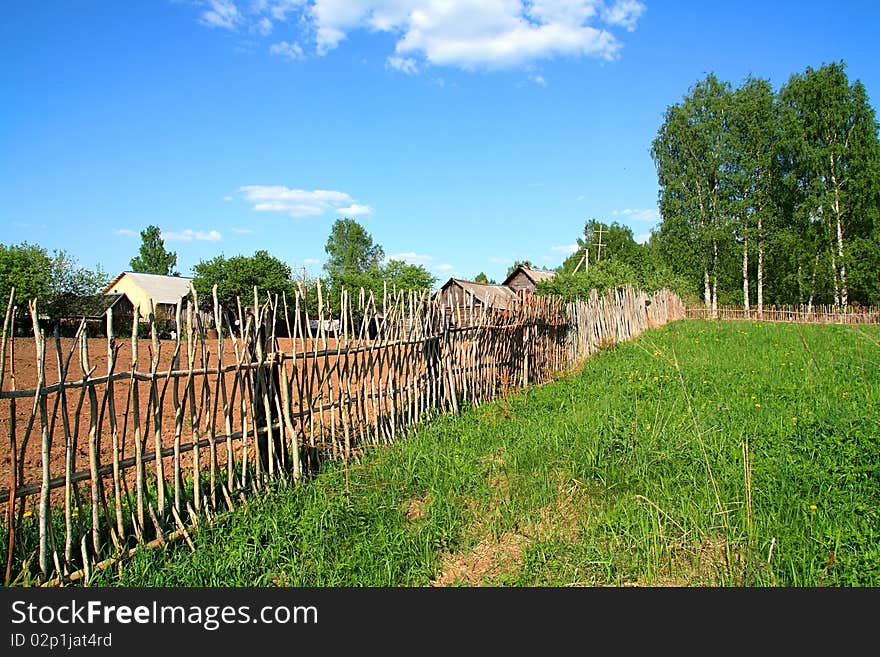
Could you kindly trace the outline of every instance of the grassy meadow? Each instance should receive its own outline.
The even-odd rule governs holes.
[[[101,571],[91,584],[105,586],[640,586],[880,586],[880,327],[689,321],[674,323],[591,356],[580,370],[555,382],[425,424],[394,446],[372,450],[360,463],[334,463],[316,477],[295,485],[280,485],[194,532],[195,553],[183,542],[136,554],[120,568]]]

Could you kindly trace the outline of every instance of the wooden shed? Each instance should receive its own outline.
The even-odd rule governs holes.
[[[519,265],[501,284],[508,287],[518,294],[535,294],[537,283],[541,281],[553,278],[557,272],[537,269],[523,265]]]
[[[440,299],[447,308],[451,310],[457,307],[468,307],[473,303],[474,307],[489,307],[501,310],[512,309],[519,299],[516,292],[510,287],[503,285],[483,284],[456,278],[450,278],[439,290],[436,294],[436,298]]]
[[[124,294],[134,307],[139,309],[140,319],[144,320],[148,319],[152,302],[156,318],[167,320],[174,319],[178,302],[185,301],[192,289],[192,279],[178,276],[169,276],[127,271],[121,273],[103,289],[104,294]]]

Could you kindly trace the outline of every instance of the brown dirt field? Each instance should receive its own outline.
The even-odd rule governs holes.
[[[16,485],[40,482],[42,477],[41,434],[41,416],[32,396],[0,400],[0,455],[0,490],[9,488],[12,473],[11,424],[13,402],[17,454],[25,453],[23,475]],[[344,366],[344,361],[335,368],[337,357],[331,354],[314,358],[314,350],[335,350],[338,344],[332,339],[305,344],[303,340],[278,339],[278,350],[287,355],[300,354],[308,347],[308,357],[297,359],[298,370],[291,393],[292,409],[295,414],[303,408],[302,400],[311,398],[322,404],[341,398],[339,369]],[[34,338],[14,338],[8,346],[3,383],[3,392],[34,390],[38,383],[36,348]],[[65,389],[71,438],[76,444],[74,472],[89,468],[89,397],[80,386]],[[122,458],[135,456],[134,414],[131,378],[113,381],[113,402]],[[50,454],[50,478],[62,476],[65,471],[65,435],[60,412],[60,396],[56,391],[47,395],[46,424],[55,423]],[[153,452],[155,443],[149,381],[136,381],[139,422],[145,453]],[[100,427],[100,464],[113,463],[109,399],[106,382],[95,385],[98,414],[104,406],[104,417]],[[175,433],[174,381],[163,377],[157,381],[157,395],[165,388],[162,416],[162,448],[172,447]],[[203,422],[211,413],[210,406],[203,401],[208,394],[211,404],[220,399],[217,374],[195,375],[193,388]],[[108,359],[106,338],[89,338],[87,368],[93,368],[91,379],[107,375]],[[55,340],[46,341],[45,385],[57,384],[60,379]],[[227,393],[234,410],[231,416],[232,431],[241,431],[240,385],[233,398],[235,372],[225,374]],[[130,372],[132,368],[132,345],[130,340],[118,340],[115,372]],[[153,346],[151,340],[139,340],[136,372],[150,373]],[[170,368],[175,348],[174,340],[160,340],[158,374]],[[199,352],[193,361],[198,370],[206,361],[208,368],[217,367],[217,340],[206,343],[205,360]],[[66,382],[82,380],[84,368],[78,347],[70,360]],[[315,434],[320,431],[320,422],[324,421],[328,431],[333,420],[341,433],[341,411],[315,413]],[[190,409],[187,403],[181,425],[181,444],[192,442]],[[237,358],[232,340],[224,340],[223,366],[235,365]],[[226,434],[222,403],[218,403],[215,418],[217,435]],[[365,366],[364,353],[348,356],[348,367],[354,369]],[[72,345],[72,338],[61,338],[61,364],[66,361]],[[179,370],[188,370],[186,344],[182,342]],[[218,463],[222,467],[226,459],[226,446],[218,446]],[[208,448],[202,447],[200,461],[203,469],[208,467]],[[192,453],[183,455],[182,464],[185,470],[192,467]],[[390,353],[386,353],[381,376],[388,375]],[[357,383],[357,377],[350,370],[342,382]],[[171,459],[164,459],[167,480],[171,471]],[[285,359],[285,368],[290,378],[293,360]],[[378,364],[373,363],[373,381],[380,376]],[[180,394],[182,398],[186,380],[179,378]],[[155,468],[155,463],[146,463],[147,472]],[[77,425],[77,406],[82,404]],[[26,427],[30,421],[33,425],[28,435]],[[235,441],[239,452],[241,441]],[[423,376],[423,368],[415,374]]]

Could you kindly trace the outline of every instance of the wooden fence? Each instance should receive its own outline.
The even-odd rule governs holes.
[[[828,324],[880,324],[880,307],[870,306],[850,306],[842,307],[831,305],[810,306],[806,305],[790,306],[774,306],[765,308],[760,312],[753,308],[747,311],[743,307],[729,306],[718,307],[717,312],[713,314],[712,310],[704,305],[686,307],[686,317],[700,319],[725,319]]]
[[[88,338],[83,323],[74,338],[44,335],[35,301],[29,303],[33,337],[15,337],[12,291],[6,313],[0,357],[0,429],[9,435],[0,475],[9,485],[1,491],[6,585],[33,581],[46,585],[90,580],[93,573],[138,550],[182,538],[194,549],[189,532],[224,509],[231,509],[274,479],[294,482],[318,471],[325,458],[357,459],[364,449],[399,439],[413,426],[442,412],[458,412],[464,405],[478,405],[512,389],[543,382],[574,367],[602,345],[630,339],[650,327],[684,317],[685,309],[678,296],[665,290],[650,296],[625,287],[586,302],[567,303],[555,298],[523,297],[514,309],[503,311],[474,306],[447,308],[427,295],[399,294],[381,299],[343,293],[340,309],[325,309],[319,288],[319,316],[309,318],[301,292],[294,299],[254,296],[251,308],[223,308],[215,294],[207,310],[194,295],[177,309],[174,339],[160,339],[155,321],[148,322],[149,339],[134,325],[131,336],[114,336],[112,310],[106,315],[107,338]]]

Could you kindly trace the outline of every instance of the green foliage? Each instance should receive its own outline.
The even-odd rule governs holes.
[[[795,75],[776,93],[766,80],[749,77],[736,90],[711,73],[691,87],[680,103],[668,107],[651,149],[658,176],[662,223],[656,232],[658,250],[668,268],[688,281],[687,287],[721,303],[744,301],[744,281],[754,304],[757,294],[760,261],[763,303],[789,304],[858,301],[864,304],[876,299],[876,273],[871,281],[870,269],[880,256],[880,234],[877,229],[880,204],[880,145],[877,120],[862,83],[848,81],[844,63],[833,63]]]
[[[8,300],[11,288],[15,286],[15,296],[18,304],[26,304],[29,299],[46,297],[50,291],[53,268],[53,261],[44,248],[24,242],[17,245],[7,245],[0,244],[0,291],[3,295],[3,302],[4,308]]]
[[[641,287],[638,274],[632,267],[622,262],[611,260],[605,260],[575,273],[559,272],[554,278],[537,282],[537,294],[559,296],[568,300],[589,299],[591,290],[596,289],[599,295],[603,294],[608,290],[619,286],[630,285],[637,289]]]
[[[394,289],[407,291],[411,290],[418,291],[430,291],[438,280],[422,266],[410,264],[400,260],[391,259],[380,268],[381,275]]]
[[[518,267],[523,266],[529,268],[534,268],[534,265],[528,260],[522,260],[520,261],[516,261],[507,269],[506,277],[509,277]]]
[[[213,304],[212,292],[213,286],[217,284],[217,292],[220,303],[235,309],[239,297],[243,306],[253,306],[254,286],[257,290],[261,304],[268,295],[287,295],[288,299],[292,299],[296,289],[289,266],[264,250],[258,250],[251,256],[240,255],[227,258],[221,255],[194,265],[193,285],[199,297],[201,305],[206,308],[212,308]]]
[[[101,306],[96,297],[109,280],[99,264],[94,271],[83,267],[64,250],[55,250],[51,256],[40,246],[24,242],[18,245],[0,245],[0,292],[3,296],[4,304],[8,300],[11,288],[15,286],[15,302],[17,307],[25,309],[29,300],[37,299],[39,313],[54,319],[59,317],[95,314]]]
[[[171,275],[178,276],[179,272],[175,271],[177,260],[177,253],[167,251],[159,227],[154,225],[150,225],[140,233],[142,241],[139,251],[139,255],[131,259],[130,264],[132,271],[162,275]]]
[[[432,289],[437,279],[422,266],[409,264],[401,260],[390,260],[383,265],[384,250],[361,225],[351,219],[338,219],[334,224],[325,246],[329,258],[324,267],[328,274],[328,301],[333,314],[340,312],[342,289],[347,290],[355,302],[362,287],[366,294],[372,293],[376,303],[380,305],[387,289],[388,294],[398,291],[427,291]],[[360,319],[355,311],[355,322]]]
[[[493,285],[497,283],[493,279],[489,279],[484,272],[479,272],[474,279],[474,282],[484,284],[491,284]]]
[[[335,221],[332,227],[325,246],[325,250],[329,257],[324,266],[330,281],[338,281],[349,275],[365,273],[379,266],[384,257],[384,251],[382,247],[374,242],[370,234],[355,220],[348,218],[340,218]]]

